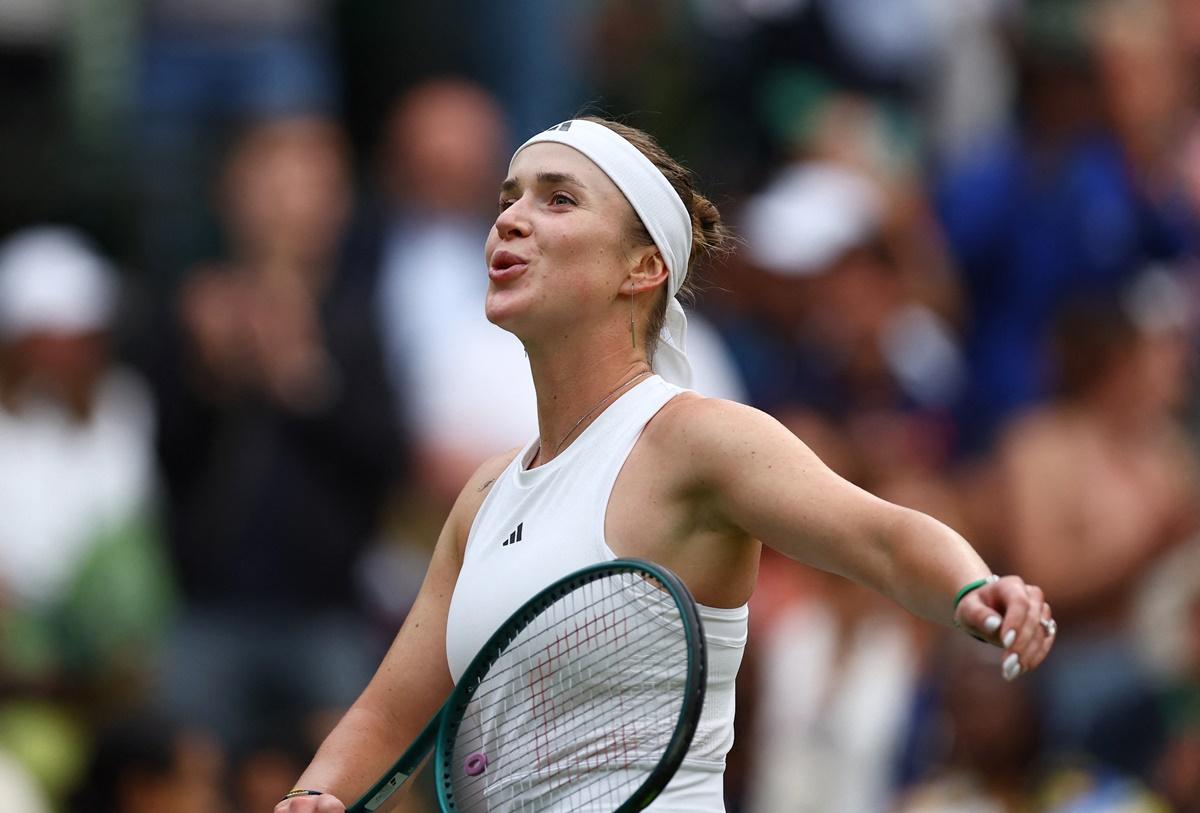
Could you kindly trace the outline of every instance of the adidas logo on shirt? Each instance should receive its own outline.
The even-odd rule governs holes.
[[[512,532],[506,540],[502,541],[502,546],[508,546],[520,542],[522,538],[523,522],[518,524],[517,528]]]

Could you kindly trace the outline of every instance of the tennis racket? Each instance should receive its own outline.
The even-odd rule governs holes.
[[[706,654],[701,623],[693,598],[680,580],[664,568],[636,559],[620,559],[584,568],[550,585],[523,605],[491,636],[457,683],[448,700],[388,773],[348,809],[348,813],[371,813],[386,802],[433,750],[436,791],[441,811],[633,813],[644,808],[661,792],[682,762],[699,721],[706,685]]]

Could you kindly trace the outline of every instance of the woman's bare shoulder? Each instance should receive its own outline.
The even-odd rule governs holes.
[[[679,395],[666,404],[647,425],[644,437],[655,450],[689,465],[742,448],[773,442],[784,434],[791,440],[795,439],[778,421],[758,409],[736,402],[687,392]]]
[[[731,430],[748,429],[758,426],[777,423],[773,418],[758,409],[730,400],[708,397],[688,390],[670,400],[652,419],[646,428],[672,434],[677,433],[693,434],[697,432],[707,433],[716,431],[722,434]]]
[[[467,535],[482,504],[496,481],[520,452],[520,448],[514,448],[487,459],[476,469],[462,489],[451,511],[449,520],[454,526],[460,552],[464,549]]]
[[[479,466],[469,479],[463,491],[463,496],[479,495],[485,495],[500,475],[512,462],[521,450],[519,447],[511,449],[487,459]],[[479,502],[484,498],[479,496]]]

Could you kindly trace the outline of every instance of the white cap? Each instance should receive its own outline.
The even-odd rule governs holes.
[[[1139,274],[1124,293],[1122,304],[1139,330],[1155,335],[1191,329],[1196,321],[1196,309],[1194,303],[1194,295],[1180,273],[1164,265],[1151,265]]]
[[[86,333],[105,329],[111,324],[117,297],[117,282],[109,265],[80,233],[64,227],[36,227],[18,233],[0,246],[0,337],[10,338],[35,332]]]
[[[804,277],[819,274],[846,252],[866,241],[880,226],[883,215],[883,199],[875,184],[856,171],[827,163],[810,163],[789,167],[780,172],[764,191],[749,200],[743,212],[743,230],[751,260],[766,270],[782,276]]]

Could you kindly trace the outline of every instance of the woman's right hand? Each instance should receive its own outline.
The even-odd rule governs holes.
[[[323,793],[319,795],[298,796],[280,801],[274,809],[273,813],[345,813],[346,809],[345,804],[331,794]]]

